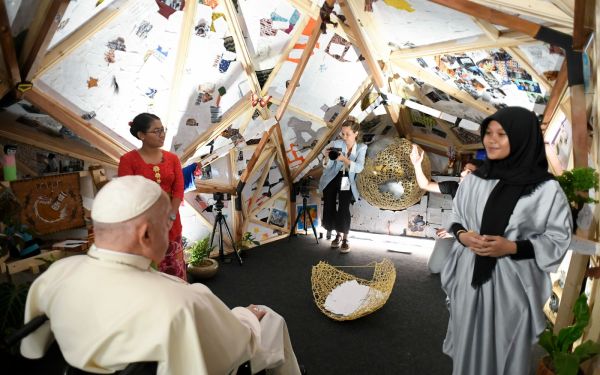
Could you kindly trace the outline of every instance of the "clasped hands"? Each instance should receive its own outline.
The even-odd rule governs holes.
[[[257,305],[252,304],[246,307],[249,311],[250,311],[256,316],[259,321],[263,318],[266,313],[267,312],[263,309],[257,306]]]
[[[502,236],[488,235],[481,235],[475,232],[470,231],[468,232],[463,232],[458,235],[458,240],[476,254],[481,256],[500,257],[512,254],[516,254],[517,250],[515,242],[509,240]]]

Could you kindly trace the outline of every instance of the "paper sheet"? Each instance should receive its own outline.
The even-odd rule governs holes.
[[[334,288],[325,301],[324,307],[329,311],[335,314],[346,316],[349,316],[361,306],[368,296],[370,288],[364,285],[360,285],[355,279],[350,281],[347,281]]]

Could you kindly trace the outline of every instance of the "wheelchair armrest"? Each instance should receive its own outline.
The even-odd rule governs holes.
[[[32,319],[28,322],[22,327],[20,328],[7,338],[5,342],[8,347],[12,346],[25,337],[36,330],[48,320],[48,317],[45,315],[41,315]]]

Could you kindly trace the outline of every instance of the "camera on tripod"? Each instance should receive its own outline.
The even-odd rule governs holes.
[[[228,193],[216,192],[214,193],[213,194],[213,200],[215,200],[215,203],[206,207],[205,211],[209,212],[213,212],[213,210],[218,211],[222,210],[224,207],[224,200],[231,200],[231,195]]]
[[[295,184],[296,194],[296,195],[300,195],[307,198],[310,197],[310,190],[312,186],[311,182],[315,179],[311,176],[308,176],[301,179]]]
[[[336,160],[339,156],[341,154],[342,150],[341,148],[330,148],[329,155],[328,155],[331,161]]]

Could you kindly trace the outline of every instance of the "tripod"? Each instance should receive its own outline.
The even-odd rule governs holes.
[[[214,206],[214,210],[216,213],[215,222],[213,226],[210,243],[210,247],[212,248],[214,237],[218,225],[219,235],[219,256],[220,260],[227,263],[232,260],[229,258],[225,259],[224,251],[223,230],[223,226],[225,226],[235,254],[237,257],[239,264],[242,265],[243,263],[242,259],[238,250],[235,245],[233,238],[227,223],[223,214],[222,213],[222,209],[224,206],[223,202],[219,198]]]
[[[311,216],[308,212],[307,203],[308,196],[303,194],[302,213],[298,211],[294,225],[292,227],[290,238],[295,235],[296,228],[300,219],[301,214],[303,215],[303,219],[304,227],[305,234],[307,234],[307,219],[306,221],[307,215],[310,222],[317,244],[319,243],[316,230]]]

